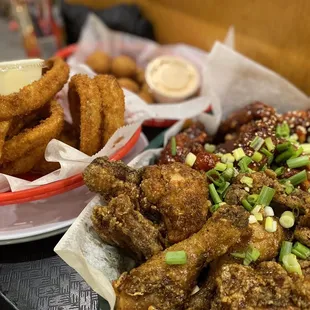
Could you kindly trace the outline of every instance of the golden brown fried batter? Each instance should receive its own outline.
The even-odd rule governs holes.
[[[49,117],[41,121],[40,124],[33,128],[28,128],[24,130],[17,135],[6,141],[3,148],[3,154],[1,160],[3,163],[10,162],[14,161],[22,157],[23,155],[40,146],[43,144],[45,145],[51,140],[58,137],[63,127],[64,119],[63,110],[57,101],[52,101],[48,104],[49,112]]]
[[[119,84],[122,88],[125,88],[135,93],[138,93],[139,89],[139,85],[133,80],[129,78],[120,78],[117,80]]]
[[[186,165],[179,163],[174,163],[167,165],[146,167],[141,184],[141,189],[142,199],[140,205],[144,212],[159,213],[163,219],[167,232],[167,239],[171,244],[176,243],[187,238],[200,229],[204,224],[206,220],[210,203],[208,199],[208,186],[205,175],[193,169]]]
[[[161,243],[161,237],[159,231],[152,223],[152,222],[143,217],[141,213],[135,210],[135,208],[128,195],[121,194],[117,198],[113,198],[107,206],[98,206],[94,208],[92,218],[94,228],[103,241],[109,244],[118,246],[129,251],[130,253],[136,260],[141,261],[149,258],[163,250]]]
[[[114,132],[125,124],[124,118],[125,112],[125,101],[124,94],[116,79],[110,75],[97,75],[94,80],[98,87],[100,92],[101,98],[101,105],[103,116],[103,124],[102,128],[103,132],[103,140],[102,142],[104,146],[114,133]]]
[[[67,81],[69,76],[69,66],[59,57],[49,59],[46,63],[49,69],[40,79],[24,87],[18,92],[6,96],[0,95],[0,120],[7,120],[15,116],[20,115],[29,114],[30,112],[38,109],[54,98],[57,92],[61,90]]]
[[[117,77],[126,77],[130,78],[135,76],[137,69],[135,61],[131,58],[127,56],[123,55],[116,57],[112,60],[111,69],[113,75]]]
[[[111,64],[112,60],[111,60],[110,56],[105,53],[101,51],[98,50],[90,54],[86,60],[86,64],[94,71],[99,74],[107,74],[110,72],[111,68]]]
[[[98,152],[101,148],[102,144],[102,115],[101,117],[102,109],[102,101],[100,93],[95,81],[86,75],[79,74],[72,77],[69,86],[68,96],[71,115],[72,115],[73,123],[80,136],[80,150],[84,153],[91,156]]]
[[[181,308],[196,284],[197,278],[200,272],[205,265],[217,257],[224,254],[231,246],[240,241],[242,235],[248,224],[248,214],[242,207],[226,205],[219,209],[207,222],[200,231],[189,238],[181,242],[154,256],[145,263],[134,269],[128,274],[124,274],[113,284],[117,295],[117,302],[116,309],[121,310],[144,310],[155,309],[168,310]],[[186,264],[180,265],[168,265],[165,260],[165,254],[170,251],[185,251],[187,255],[187,260]]]

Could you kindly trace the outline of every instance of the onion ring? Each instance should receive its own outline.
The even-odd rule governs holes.
[[[18,175],[23,174],[28,172],[33,168],[37,161],[41,158],[45,151],[46,145],[43,145],[31,150],[26,154],[22,157],[14,161],[10,162],[9,162],[0,167],[0,173],[1,173],[9,175]]]
[[[101,98],[99,90],[95,82],[86,75],[79,74],[72,77],[69,86],[68,96],[71,115],[72,115],[73,123],[80,135],[80,150],[87,155],[92,155],[96,153],[101,149],[102,133],[101,129],[102,127],[102,115]]]
[[[64,121],[64,116],[62,108],[57,101],[52,101],[48,104],[49,112],[50,116],[44,120],[38,125],[33,128],[27,128],[17,135],[6,141],[3,147],[3,152],[1,160],[2,163],[14,161],[26,154],[31,150],[36,148],[43,144],[47,144],[51,140],[58,137],[63,127]]]
[[[110,75],[97,75],[94,79],[100,91],[102,102],[103,124],[103,144],[104,146],[118,128],[124,126],[125,102],[123,90],[119,85],[116,78]]]
[[[28,114],[32,111],[40,108],[49,101],[61,90],[68,79],[69,75],[69,67],[62,59],[57,57],[58,58],[52,58],[46,61],[46,63],[50,68],[40,79],[24,87],[18,92],[6,96],[0,95],[0,120],[7,120],[19,115]]]

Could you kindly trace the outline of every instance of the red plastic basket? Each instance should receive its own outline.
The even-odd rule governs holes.
[[[36,188],[24,190],[16,192],[12,192],[0,193],[0,206],[4,206],[12,204],[17,204],[49,198],[49,197],[63,193],[76,188],[83,185],[83,181],[82,174],[78,174],[68,178],[54,182],[49,184],[36,187]],[[112,160],[120,160],[134,147],[138,140],[140,136],[141,130],[141,126],[126,144],[118,151],[109,158]]]

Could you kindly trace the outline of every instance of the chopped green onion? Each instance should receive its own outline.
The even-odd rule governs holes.
[[[303,153],[307,155],[309,155],[310,153],[310,143],[304,143],[306,144],[302,144],[299,146],[303,148]]]
[[[282,124],[278,124],[276,128],[276,133],[277,137],[279,137],[288,138],[290,135],[290,129],[287,123],[288,122],[283,122]]]
[[[251,158],[252,158],[252,160],[258,163],[259,162],[262,160],[263,156],[262,154],[256,151],[255,151]]]
[[[242,173],[245,173],[249,171],[248,165],[252,162],[252,159],[250,157],[246,156],[244,156],[239,162],[238,164]]]
[[[255,213],[254,215],[257,221],[263,221],[263,215],[260,213]]]
[[[252,194],[248,196],[247,198],[248,202],[252,205],[255,205],[256,201],[257,203],[258,195],[256,194]]]
[[[295,220],[294,214],[290,211],[286,211],[284,212],[283,212],[279,220],[280,223],[282,227],[286,228],[290,228],[294,226]]]
[[[217,212],[217,210],[220,206],[220,204],[215,204],[211,206],[210,209],[211,213],[214,213],[216,210]]]
[[[265,143],[267,147],[267,148],[269,151],[273,151],[275,148],[275,146],[271,138],[272,137],[269,137],[265,139]]]
[[[290,158],[295,158],[300,156],[303,152],[303,148],[301,147],[300,146]]]
[[[252,215],[249,216],[249,224],[257,223],[257,219],[256,219],[255,215],[250,214]]]
[[[289,254],[284,255],[282,260],[284,268],[285,268],[287,272],[292,273],[296,273],[300,275],[302,275],[302,272],[301,267],[295,255],[291,253]]]
[[[286,181],[286,183],[284,185],[285,189],[285,193],[288,195],[292,193],[294,189],[294,187],[291,183],[290,181]]]
[[[259,151],[262,153],[266,156],[269,157],[271,157],[273,154],[265,148],[263,148]]]
[[[307,180],[307,175],[306,170],[304,170],[294,175],[287,179],[291,182],[291,183],[294,187],[295,186]]]
[[[193,153],[189,152],[186,157],[185,159],[185,163],[189,166],[191,167],[193,166],[195,162],[197,157]]]
[[[264,209],[264,212],[265,216],[269,216],[270,217],[274,216],[274,211],[272,207],[268,206],[267,205]]]
[[[214,153],[214,152],[216,148],[216,146],[212,144],[208,144],[208,143],[204,145],[204,149],[208,152],[210,153]]]
[[[221,175],[226,181],[230,181],[234,175],[234,169],[232,168],[227,168]]]
[[[250,212],[252,209],[253,208],[251,204],[250,206],[250,204],[246,199],[242,199],[241,204],[242,202],[243,207],[248,211]]]
[[[282,152],[287,150],[291,145],[291,143],[289,142],[284,142],[286,143],[278,144],[276,147],[277,151]]]
[[[215,188],[214,184],[210,184],[209,187],[211,197],[214,203],[214,204],[218,204],[222,202],[222,201],[217,192]]]
[[[270,203],[272,200],[275,193],[275,190],[272,188],[265,186],[264,185],[259,195],[257,202],[257,204],[261,205],[266,206],[270,205]]]
[[[261,148],[264,143],[264,139],[260,138],[262,137],[256,136],[252,142],[250,143],[250,147],[251,147],[256,151],[257,151]]]
[[[250,263],[254,262],[258,259],[260,255],[260,251],[257,249],[251,246],[247,249],[243,263],[246,266],[250,265]]]
[[[166,251],[165,260],[166,264],[171,265],[183,265],[187,263],[187,255],[185,251],[168,251],[167,253]]]
[[[176,139],[177,138],[173,137],[171,139],[171,152],[172,156],[175,156],[176,154]]]
[[[229,182],[225,182],[224,185],[219,188],[218,188],[217,192],[221,195],[225,194],[224,193],[230,185],[230,184]]]
[[[277,164],[278,163],[288,160],[291,156],[292,156],[296,153],[295,152],[292,146],[290,147],[284,152],[278,155],[275,160]]]
[[[292,242],[287,241],[283,241],[281,247],[279,258],[279,262],[283,262],[283,259],[284,255],[290,254],[292,249]]]
[[[275,169],[275,172],[277,176],[280,176],[284,173],[285,169],[284,167],[279,167]]]
[[[244,259],[246,255],[246,253],[244,252],[239,253],[241,252],[233,252],[231,253],[230,254],[230,255],[236,258],[239,258]]]
[[[216,162],[215,169],[215,170],[220,171],[222,172],[226,170],[227,166],[226,164],[218,162],[217,164]]]
[[[262,207],[261,205],[257,205],[252,209],[251,213],[254,215],[257,213],[259,213]]]
[[[235,160],[235,158],[232,154],[228,153],[223,155],[222,154],[221,160],[222,162],[227,164],[228,163],[233,163]]]
[[[277,222],[272,219],[274,218],[270,217],[266,217],[265,224],[265,230],[268,232],[275,232],[277,229]]]
[[[225,179],[221,176],[217,170],[213,169],[211,170],[209,170],[206,174],[206,175],[212,182],[213,183],[217,186],[220,187],[224,185],[225,183]]]
[[[243,176],[240,181],[242,184],[246,184],[248,187],[252,187],[253,185],[253,179],[251,177]]]
[[[305,166],[309,164],[310,162],[309,157],[307,156],[302,156],[300,157],[294,158],[287,160],[287,164],[289,168],[297,168]]]
[[[310,258],[310,248],[304,245],[299,242],[296,242],[293,247],[292,252],[294,254],[299,258],[303,259],[307,259]]]
[[[232,151],[234,157],[236,160],[237,161],[238,161],[245,156],[246,156],[243,149],[242,148],[238,148],[234,150],[233,149],[233,153]]]

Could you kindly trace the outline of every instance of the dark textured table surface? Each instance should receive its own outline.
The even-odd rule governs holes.
[[[56,255],[53,251],[54,247],[63,235],[59,235],[45,239],[21,244],[0,246],[0,310],[12,309],[25,310],[98,310],[98,296],[77,273]],[[149,128],[144,128],[143,131],[150,141],[162,131],[161,129]]]

